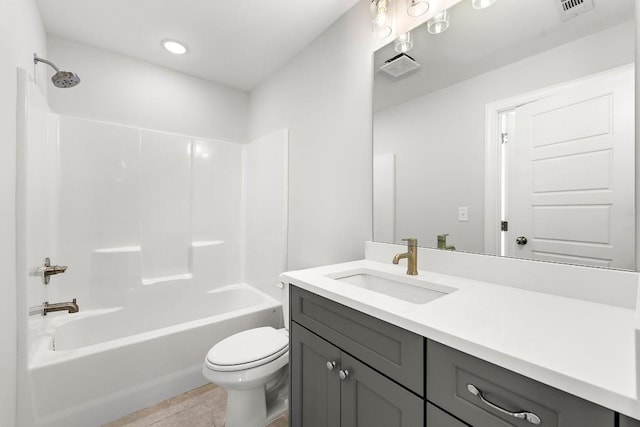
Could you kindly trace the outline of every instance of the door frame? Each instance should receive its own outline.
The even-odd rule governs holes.
[[[604,71],[591,74],[543,88],[506,98],[486,104],[485,109],[485,193],[484,218],[484,254],[500,255],[500,196],[501,182],[500,165],[501,161],[500,154],[500,114],[517,108],[521,106],[556,94],[562,90],[594,78],[601,77],[635,68],[635,64],[631,63]]]

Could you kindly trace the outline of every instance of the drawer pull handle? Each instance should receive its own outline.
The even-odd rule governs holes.
[[[349,371],[345,369],[346,370],[339,370],[338,374],[340,379],[340,380],[344,381],[345,380],[349,377],[350,373]]]
[[[492,408],[506,415],[520,419],[523,419],[532,424],[537,425],[541,425],[541,419],[536,414],[529,412],[514,412],[508,411],[496,405],[485,399],[485,398],[480,390],[472,384],[468,384],[467,389],[470,393],[478,397],[483,403]]]
[[[328,361],[327,360],[326,365],[328,371],[332,371],[335,367],[336,366],[336,362],[334,361]]]

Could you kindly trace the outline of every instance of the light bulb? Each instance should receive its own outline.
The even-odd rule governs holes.
[[[374,23],[372,27],[372,31],[373,31],[375,37],[378,38],[382,39],[387,37],[391,35],[392,31],[392,29],[389,25],[385,25],[379,26]]]
[[[407,13],[411,16],[415,17],[420,16],[426,13],[429,9],[429,5],[428,1],[424,0],[407,0]]]
[[[389,17],[388,12],[389,0],[372,0],[370,11],[372,16],[372,31],[377,38],[386,38],[392,33],[392,29],[389,23]]]
[[[434,34],[439,34],[443,32],[448,29],[449,23],[450,13],[448,9],[439,13],[432,18],[427,22],[427,28],[429,33]]]
[[[494,4],[496,0],[472,0],[472,7],[475,9],[483,9],[488,7]]]
[[[396,52],[401,53],[405,53],[412,49],[413,45],[412,34],[408,32],[401,35],[395,40],[394,44],[394,48]]]

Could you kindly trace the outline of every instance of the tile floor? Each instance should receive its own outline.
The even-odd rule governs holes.
[[[108,423],[103,427],[146,427],[150,426],[159,427],[224,427],[226,407],[226,393],[223,389],[212,384],[208,384],[160,403],[152,407],[146,408],[128,415],[118,420]],[[271,423],[266,427],[288,427],[288,416],[284,415]]]

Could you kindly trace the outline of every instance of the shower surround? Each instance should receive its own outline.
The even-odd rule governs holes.
[[[24,141],[18,166],[22,216],[19,238],[19,268],[33,272],[24,276],[18,303],[24,315],[21,322],[19,416],[25,425],[44,426],[98,425],[205,383],[200,371],[205,352],[217,341],[240,330],[264,325],[281,326],[281,303],[268,295],[267,283],[274,284],[286,258],[286,187],[287,131],[281,131],[247,145],[229,143],[52,114],[29,78],[23,75],[24,115],[18,121]],[[27,308],[44,302],[69,301],[76,297],[81,311],[75,314],[60,313],[26,317]],[[55,264],[69,265],[66,273],[52,277],[49,285],[43,286],[33,269],[46,255]],[[257,274],[254,260],[265,259],[260,252],[269,253],[270,264],[257,265],[265,274]],[[246,275],[263,290],[244,284]],[[268,231],[261,237],[258,228]]]

